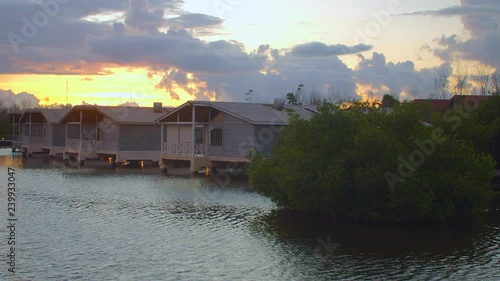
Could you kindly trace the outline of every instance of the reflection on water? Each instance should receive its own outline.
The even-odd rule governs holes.
[[[252,192],[246,183],[233,181],[229,187],[221,187],[206,177],[169,177],[154,168],[112,168],[106,163],[92,163],[84,167],[70,168],[63,165],[62,161],[36,156],[26,159],[11,154],[9,150],[0,150],[0,186],[6,181],[5,166],[17,167],[18,201],[18,277],[22,280],[322,280],[341,279],[345,280],[458,279],[500,279],[500,216],[498,210],[492,210],[485,221],[469,227],[387,227],[344,225],[328,225],[322,222],[291,222],[275,216],[274,205],[268,199]],[[6,191],[4,187],[0,192],[0,207],[5,209]],[[1,237],[6,237],[6,229],[0,228]],[[1,211],[0,220],[6,221],[5,212]],[[5,251],[5,242],[0,247]]]

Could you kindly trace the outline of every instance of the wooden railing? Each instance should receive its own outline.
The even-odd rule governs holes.
[[[66,148],[69,149],[78,151],[83,150],[89,151],[94,150],[96,149],[97,145],[97,141],[95,140],[86,140],[80,141],[80,139],[66,139]]]
[[[80,150],[80,139],[66,139],[66,145],[65,145],[67,149],[78,150]]]
[[[81,149],[84,150],[95,150],[97,145],[97,141],[95,140],[83,140],[82,142]]]
[[[163,155],[180,156],[192,156],[198,157],[207,156],[209,155],[209,146],[206,144],[196,144],[195,147],[195,152],[193,156],[193,147],[191,142],[184,142],[182,143],[163,143]]]
[[[28,145],[28,144],[35,145],[41,145],[45,144],[45,139],[47,138],[40,136],[26,136],[18,135],[20,136],[15,136],[14,140],[22,143]]]

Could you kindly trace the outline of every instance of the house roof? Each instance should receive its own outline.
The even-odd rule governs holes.
[[[154,112],[152,107],[121,107],[103,106],[98,108],[101,112],[117,123],[152,123],[169,111],[173,109],[171,108],[159,113]]]
[[[68,110],[62,109],[31,109],[24,111],[20,119],[21,122],[28,122],[28,120],[24,120],[29,113],[36,114],[40,114],[45,118],[45,122],[48,123],[60,123],[62,119],[68,112]]]
[[[266,125],[269,124],[289,124],[289,111],[299,115],[300,118],[305,119],[310,119],[313,113],[299,106],[291,105],[285,105],[284,110],[279,110],[273,109],[273,105],[256,103],[232,102],[220,102],[198,101],[189,101],[179,107],[155,121],[160,122],[167,117],[172,115],[186,107],[194,104],[196,106],[209,106],[254,124]]]
[[[100,112],[104,115],[112,120],[117,123],[152,123],[159,118],[164,115],[174,108],[163,108],[162,112],[158,113],[153,111],[153,107],[136,107],[114,106],[99,106],[83,105],[79,105],[74,107],[64,116],[63,121],[67,121],[66,119],[70,116],[72,112],[82,109],[85,110],[95,110]]]
[[[309,106],[304,106],[304,109],[308,110],[314,113],[319,113],[319,111],[318,106],[314,105],[307,105]]]
[[[451,100],[444,100],[426,99],[415,99],[414,102],[417,103],[425,104],[430,106],[431,110],[431,112],[443,112],[447,109],[449,108]]]

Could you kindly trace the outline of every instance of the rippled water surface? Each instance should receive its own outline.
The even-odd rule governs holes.
[[[267,199],[251,191],[246,183],[234,180],[226,187],[221,187],[208,177],[174,177],[162,175],[156,168],[112,168],[105,163],[93,163],[81,168],[67,168],[59,161],[37,156],[23,160],[20,156],[13,156],[9,150],[0,150],[0,224],[7,224],[7,166],[16,168],[17,200],[16,257],[17,276],[7,274],[6,262],[2,260],[0,280],[40,280],[371,280],[440,280],[446,278],[458,280],[471,279],[500,280],[500,212],[493,207],[484,221],[465,227],[385,227],[340,225],[328,227],[315,222],[292,223],[276,219],[273,212],[275,206]],[[7,252],[7,229],[1,226],[0,250]]]

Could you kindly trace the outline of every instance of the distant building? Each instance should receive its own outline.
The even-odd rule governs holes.
[[[464,104],[477,105],[481,101],[486,99],[491,96],[479,95],[456,95],[449,99],[415,99],[414,102],[416,103],[429,105],[432,113],[442,113],[449,109],[452,109],[455,105],[460,104]]]
[[[448,109],[450,104],[450,100],[430,99],[415,99],[414,101],[415,103],[428,105],[430,108],[432,113],[441,113]]]

